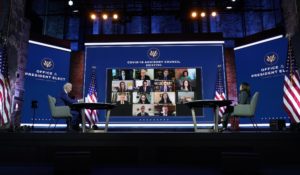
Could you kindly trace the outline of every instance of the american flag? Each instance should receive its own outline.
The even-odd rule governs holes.
[[[220,65],[218,65],[217,70],[218,68],[217,73],[217,79],[215,87],[215,95],[214,99],[217,100],[225,100],[226,98],[226,96],[224,92],[224,84],[223,77],[222,66]],[[219,116],[222,117],[225,111],[226,107],[220,107],[219,112]]]
[[[283,99],[284,107],[286,111],[292,122],[293,123],[300,123],[300,78],[299,73],[297,69],[296,62],[293,49],[291,44],[291,40],[289,37],[288,46],[288,52],[286,62],[286,67],[284,81],[284,94]]]
[[[1,45],[0,48],[0,70],[1,68],[0,77],[0,115],[1,125],[3,126],[7,124],[10,124],[11,118],[11,107],[12,103],[11,102],[11,91],[10,82],[8,76],[8,66],[7,53],[6,46],[4,43],[3,48]]]
[[[97,103],[97,99],[96,76],[96,67],[92,67],[91,79],[91,83],[90,83],[88,95],[87,94],[86,101],[88,103]],[[87,109],[85,111],[86,116],[88,120],[91,125],[95,125],[98,121],[98,115],[97,110],[93,110]]]

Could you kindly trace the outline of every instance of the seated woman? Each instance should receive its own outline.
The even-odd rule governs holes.
[[[240,84],[238,98],[238,104],[250,104],[251,96],[250,89],[250,85],[248,83],[244,82]],[[223,125],[223,129],[227,129],[228,121],[231,114],[234,110],[234,106],[230,106],[226,108],[225,113],[223,116],[223,120],[222,125]]]
[[[140,98],[138,103],[141,104],[150,104],[149,100],[148,100],[146,95],[145,94],[141,94]]]
[[[187,80],[183,80],[181,87],[181,90],[184,91],[192,91],[192,88],[189,81]]]
[[[191,80],[191,79],[188,74],[188,71],[186,70],[184,71],[183,71],[181,76],[180,79],[181,80]]]
[[[172,104],[172,102],[169,97],[168,94],[169,93],[163,93],[161,96],[161,98],[159,102],[159,104]]]
[[[123,81],[122,80],[119,84],[118,92],[126,92],[127,91],[125,82]]]

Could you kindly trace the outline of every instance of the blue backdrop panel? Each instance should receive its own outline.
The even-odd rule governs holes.
[[[243,48],[239,49],[235,49],[236,66],[237,82],[238,86],[241,82],[246,82],[250,83],[251,87],[252,95],[256,91],[260,92],[260,95],[256,112],[256,119],[258,123],[269,123],[269,119],[287,119],[286,113],[284,112],[282,99],[283,97],[283,85],[284,71],[285,63],[287,55],[287,40],[284,38],[277,39]],[[249,122],[248,120],[241,120],[242,123]]]
[[[214,95],[217,71],[217,65],[219,64],[223,65],[223,44],[218,43],[214,44],[151,44],[139,43],[136,45],[126,44],[128,45],[101,45],[89,43],[86,46],[85,80],[85,97],[88,92],[91,76],[91,68],[96,65],[96,81],[98,88],[98,99],[101,103],[106,101],[107,87],[106,83],[107,73],[107,69],[117,68],[128,69],[145,68],[149,69],[170,68],[202,68],[202,93],[203,99],[212,99]],[[186,117],[177,116],[173,117],[168,117],[165,119],[162,117],[150,117],[152,122],[159,121],[178,122],[191,121],[191,117]],[[126,122],[141,121],[140,117],[113,117],[110,119],[114,122]],[[202,117],[199,117],[199,120],[206,121],[212,121],[212,109],[205,109]],[[153,58],[149,55],[150,51],[156,51],[160,52],[157,57]],[[100,121],[103,121],[103,115],[101,115]]]
[[[36,110],[35,123],[48,123],[51,118],[47,95],[51,95],[55,97],[58,96],[63,89],[63,85],[68,81],[69,77],[70,51],[50,47],[43,45],[40,43],[34,43],[30,42],[29,47],[27,63],[25,74],[25,92],[23,108],[22,117],[22,123],[32,123],[33,114],[33,110],[31,107],[32,101],[35,100],[38,102],[38,107]]]

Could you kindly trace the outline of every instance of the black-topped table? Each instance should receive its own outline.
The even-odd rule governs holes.
[[[71,107],[73,109],[79,110],[81,111],[82,121],[82,132],[85,133],[86,131],[85,122],[86,124],[85,117],[85,109],[98,110],[106,110],[106,119],[105,126],[104,130],[101,131],[105,132],[107,132],[109,120],[111,108],[112,109],[116,107],[116,105],[108,103],[74,103],[76,104],[72,104]]]
[[[210,131],[212,130],[210,129],[207,130],[203,129],[198,129],[197,126],[196,116],[195,112],[195,108],[200,107],[202,108],[207,107],[212,108],[215,110],[214,119],[214,127],[212,131],[217,132],[218,132],[218,118],[219,108],[223,106],[228,106],[233,102],[230,100],[221,100],[223,101],[217,100],[195,100],[195,101],[184,103],[186,105],[191,109],[192,117],[193,118],[194,130],[195,132]]]

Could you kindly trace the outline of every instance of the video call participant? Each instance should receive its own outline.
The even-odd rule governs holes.
[[[188,71],[183,71],[181,76],[180,79],[181,80],[191,80],[191,79],[188,74]]]
[[[161,116],[172,116],[174,115],[170,112],[172,111],[169,111],[169,107],[165,105],[161,107],[163,108],[162,109],[160,115]]]
[[[159,104],[172,104],[172,102],[169,97],[168,94],[169,93],[163,93],[161,96],[161,98],[159,102]]]
[[[138,116],[148,116],[150,115],[146,112],[145,111],[145,106],[141,106],[140,110],[141,108],[141,112],[136,115]]]
[[[181,89],[179,90],[186,91],[192,91],[192,88],[189,81],[187,80],[183,80],[181,87]]]
[[[160,78],[160,80],[172,80],[171,76],[169,74],[169,70],[168,69],[164,69],[163,72],[163,74]]]
[[[150,78],[147,74],[147,70],[146,69],[142,69],[141,68],[140,73],[137,77],[137,79],[142,80],[150,80]]]
[[[163,84],[160,88],[160,92],[166,92],[171,91],[171,89],[168,85],[168,82],[167,81],[163,81]]]
[[[129,103],[126,99],[126,94],[124,93],[120,93],[119,96],[119,101],[117,101],[117,105],[128,105]]]
[[[128,80],[129,79],[127,75],[126,74],[125,70],[121,70],[121,73],[118,78],[120,80]]]
[[[78,103],[80,100],[70,98],[69,95],[69,94],[72,90],[72,84],[70,83],[65,83],[63,87],[63,91],[61,93],[57,99],[56,97],[56,106],[70,106],[75,103]],[[67,123],[68,129],[72,129],[74,130],[79,131],[79,125],[82,121],[81,120],[81,116],[80,112],[79,112],[75,110],[71,110],[72,117],[71,121],[67,121]]]
[[[124,81],[121,81],[119,84],[118,92],[126,92],[127,90],[126,85]]]
[[[141,104],[150,104],[149,100],[148,100],[146,95],[145,94],[141,94],[140,97],[140,98],[138,103]]]
[[[151,88],[152,87],[148,86],[148,84],[147,80],[144,80],[143,83],[143,85],[139,87],[139,92],[146,93],[150,93],[151,92]]]

